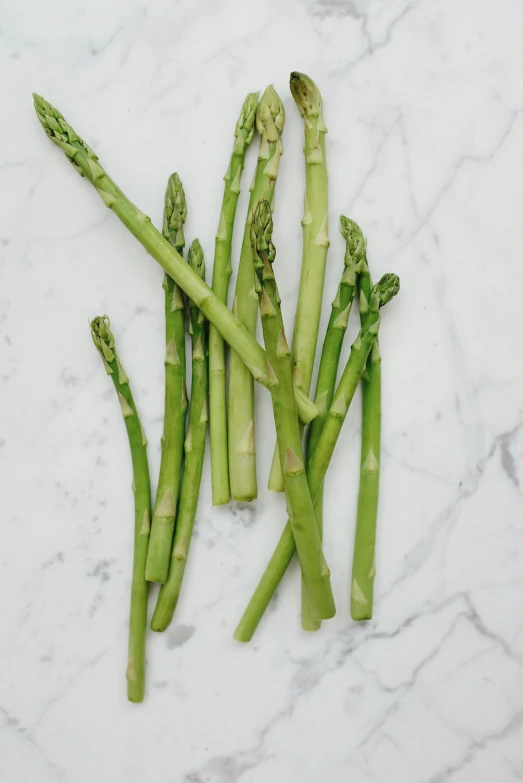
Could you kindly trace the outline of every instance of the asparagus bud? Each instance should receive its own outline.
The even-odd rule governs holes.
[[[185,246],[185,241],[183,227],[187,217],[187,208],[184,190],[179,175],[175,172],[169,178],[164,201],[163,235],[180,253]]]

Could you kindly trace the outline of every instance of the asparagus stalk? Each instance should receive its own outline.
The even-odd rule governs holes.
[[[269,389],[271,394],[288,510],[312,614],[316,619],[327,619],[336,613],[330,583],[330,573],[322,551],[311,498],[306,478],[299,423],[292,388],[292,366],[290,353],[285,336],[278,291],[272,267],[276,255],[272,239],[273,226],[270,203],[261,199],[255,210],[251,227],[251,237],[255,274],[255,286],[259,298],[262,327],[267,354],[267,373],[270,379]]]
[[[292,72],[290,76],[290,89],[304,123],[305,133],[304,151],[306,182],[304,202],[302,266],[292,345],[293,371],[294,382],[308,395],[311,385],[321,312],[327,254],[330,243],[328,235],[328,178],[325,143],[327,128],[324,121],[322,96],[315,82],[303,73]],[[270,490],[279,492],[283,491],[281,469],[276,448],[273,459],[268,484]]]
[[[93,341],[102,358],[106,370],[113,382],[118,396],[127,432],[131,454],[135,503],[134,551],[130,611],[127,680],[127,689],[128,699],[133,702],[143,702],[145,686],[145,662],[148,586],[145,576],[145,570],[150,528],[151,498],[148,462],[146,449],[147,441],[139,419],[127,376],[120,362],[110,328],[109,317],[104,316],[93,319],[90,325]]]
[[[315,400],[319,413],[309,428],[306,447],[307,459],[314,453],[320,437],[328,410],[331,405],[336,384],[336,379],[341,349],[355,293],[357,275],[360,273],[365,258],[366,242],[358,225],[345,216],[340,217],[340,230],[346,242],[346,249],[344,259],[344,269],[335,299],[332,303],[332,309],[324,340],[316,385]],[[320,623],[312,617],[306,592],[302,583],[302,626],[304,630],[314,631],[319,629]],[[321,539],[323,530],[323,486],[315,503],[315,513]]]
[[[164,277],[166,338],[164,426],[161,444],[162,450],[156,498],[154,506],[146,568],[146,577],[148,581],[164,583],[167,579],[182,466],[187,404],[186,383],[185,332],[185,312],[183,295],[179,287],[167,273]],[[184,190],[178,174],[174,172],[169,179],[165,196],[163,230],[163,235],[182,256],[185,243],[183,227],[187,214]]]
[[[178,253],[164,238],[152,224],[150,218],[140,211],[122,192],[101,166],[96,155],[68,124],[60,113],[42,98],[34,93],[35,108],[39,120],[49,138],[61,148],[76,170],[93,185],[104,202],[147,251],[164,269],[188,296],[193,299],[205,316],[218,330],[223,338],[238,355],[257,381],[267,387],[269,382],[265,367],[265,352],[248,331],[192,269],[185,263]],[[300,388],[294,390],[301,422],[306,424],[317,415],[316,407]]]
[[[164,631],[170,624],[178,601],[187,559],[197,507],[203,465],[208,414],[207,401],[208,371],[207,340],[207,322],[195,303],[190,299],[190,329],[192,341],[192,376],[189,424],[185,441],[185,465],[168,579],[160,590],[151,625],[152,631]],[[205,268],[202,247],[197,239],[192,243],[188,256],[189,264],[201,278],[205,279]]]
[[[373,593],[375,572],[375,551],[380,472],[381,428],[381,357],[377,339],[367,360],[367,370],[362,379],[362,426],[360,472],[356,528],[352,570],[351,591],[351,617],[357,621],[371,619],[373,610]],[[365,260],[359,282],[361,324],[364,325],[368,316],[368,303],[372,285],[369,269]]]
[[[215,249],[212,284],[212,288],[217,297],[226,305],[230,277],[232,273],[231,253],[235,216],[240,190],[240,182],[245,160],[246,152],[253,138],[257,103],[259,92],[248,94],[245,100],[235,130],[235,139],[228,169],[224,178],[225,184],[219,223],[215,241]],[[223,339],[217,329],[210,325],[209,332],[209,393],[210,415],[210,438],[212,485],[212,501],[214,505],[227,504],[230,498],[227,439],[226,381],[225,372],[225,348]]]
[[[332,404],[329,409],[317,446],[308,463],[307,475],[311,499],[315,502],[320,490],[347,412],[357,387],[376,337],[380,324],[379,308],[388,302],[399,291],[399,279],[394,275],[385,275],[373,289],[370,297],[368,314],[365,324],[352,346],[350,356],[335,393]],[[296,546],[291,525],[288,521],[266,569],[237,627],[234,636],[238,641],[247,642],[251,639],[295,552]]]
[[[254,337],[256,330],[258,302],[253,285],[253,259],[250,238],[253,211],[261,198],[272,204],[282,149],[281,137],[285,116],[282,102],[273,87],[269,86],[264,92],[257,110],[256,126],[261,138],[256,170],[251,188],[251,192],[240,258],[233,311]],[[251,375],[238,354],[233,351],[230,358],[229,379],[229,469],[232,497],[238,501],[250,501],[257,497],[257,486],[254,429],[254,386]]]

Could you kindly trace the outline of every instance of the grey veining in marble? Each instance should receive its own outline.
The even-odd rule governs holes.
[[[523,778],[523,424],[522,296],[523,4],[517,0],[483,3],[464,0],[274,0],[253,2],[23,0],[3,4],[0,19],[0,492],[3,531],[0,558],[0,780],[9,783],[318,783],[516,783]],[[234,123],[245,93],[273,82],[285,101],[287,119],[275,214],[280,290],[290,332],[299,277],[303,177],[302,124],[287,88],[288,73],[294,68],[311,74],[323,91],[329,135],[331,241],[324,303],[331,302],[340,273],[343,247],[335,226],[342,211],[365,228],[374,275],[393,270],[401,276],[402,292],[384,314],[381,341],[385,395],[375,619],[358,627],[349,618],[349,592],[359,452],[359,399],[351,409],[327,484],[326,548],[339,612],[318,634],[306,635],[299,627],[299,578],[294,564],[251,645],[233,642],[233,629],[285,521],[284,500],[264,490],[273,446],[271,407],[264,389],[258,391],[260,498],[252,505],[212,509],[208,461],[183,594],[171,629],[149,639],[147,700],[140,708],[126,702],[124,681],[132,528],[130,458],[117,403],[91,343],[87,318],[108,312],[149,438],[152,475],[157,475],[163,403],[162,273],[43,135],[32,108],[31,90],[51,100],[93,147],[122,189],[159,224],[166,176],[178,170],[190,202],[186,238],[199,237],[210,262]],[[239,212],[243,215],[255,152],[250,150]]]

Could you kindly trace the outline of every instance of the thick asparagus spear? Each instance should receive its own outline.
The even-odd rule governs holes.
[[[170,624],[178,601],[190,544],[197,507],[203,465],[208,414],[207,401],[208,371],[207,338],[207,322],[195,303],[190,300],[190,329],[192,341],[192,374],[189,424],[185,441],[185,464],[168,578],[165,584],[161,587],[151,625],[152,631],[164,631]],[[194,240],[188,253],[188,262],[201,278],[205,279],[205,269],[203,252],[198,240]]]
[[[259,92],[248,94],[245,100],[236,125],[234,146],[228,169],[224,178],[225,184],[219,223],[215,243],[212,288],[217,297],[226,305],[229,282],[232,271],[231,260],[231,253],[235,216],[240,190],[240,182],[245,160],[246,152],[253,138],[257,103]],[[210,325],[209,332],[209,393],[210,415],[210,437],[212,488],[212,501],[214,505],[226,504],[230,498],[227,439],[227,426],[225,352],[224,341],[217,329]]]
[[[93,184],[104,202],[148,252],[164,269],[190,298],[194,300],[206,317],[218,330],[223,338],[239,356],[257,381],[267,387],[269,381],[265,368],[265,352],[253,337],[204,282],[183,260],[177,252],[162,236],[152,224],[149,217],[140,211],[122,192],[101,166],[96,155],[68,124],[60,113],[42,98],[34,93],[35,108],[39,120],[49,138],[61,148],[76,170]],[[302,390],[296,387],[294,391],[301,422],[306,424],[318,414],[316,408]]]
[[[261,197],[273,205],[274,192],[282,149],[281,137],[285,116],[282,102],[273,87],[269,86],[264,92],[257,110],[256,119],[257,130],[261,137],[256,172],[253,180],[240,258],[233,311],[251,334],[255,336],[258,307],[258,301],[253,285],[253,259],[250,238],[250,230],[253,212]],[[229,379],[229,471],[232,497],[239,501],[250,501],[257,497],[257,485],[254,428],[254,386],[251,375],[238,354],[233,351],[230,358]]]
[[[183,295],[179,287],[166,272],[164,279],[166,336],[164,426],[161,443],[162,450],[157,490],[153,513],[146,569],[146,577],[148,581],[164,583],[168,576],[172,541],[182,466],[187,404],[186,385],[185,330],[185,312]],[[163,235],[182,256],[185,243],[183,228],[187,213],[185,194],[178,174],[174,173],[168,181],[165,197],[163,228]]]
[[[330,573],[322,551],[311,498],[306,477],[300,430],[292,387],[292,367],[289,348],[286,341],[280,305],[280,300],[272,266],[275,256],[272,234],[273,226],[270,203],[261,199],[255,210],[251,227],[251,237],[255,274],[255,286],[259,297],[262,326],[267,355],[267,373],[270,379],[269,387],[271,394],[288,510],[312,614],[316,619],[326,619],[334,615],[335,609],[330,582]]]
[[[311,384],[321,312],[327,254],[329,246],[328,227],[328,177],[325,144],[326,127],[323,115],[322,95],[314,81],[304,74],[292,72],[290,78],[290,89],[304,122],[305,134],[304,156],[306,181],[304,202],[302,266],[292,345],[293,371],[294,382],[308,394]],[[278,455],[275,449],[268,485],[270,490],[283,492],[283,483]]]
[[[309,428],[306,446],[307,459],[314,453],[320,437],[328,410],[331,405],[336,385],[336,379],[341,349],[354,297],[357,277],[365,260],[366,243],[360,228],[353,221],[341,215],[340,222],[341,232],[346,242],[346,249],[344,259],[344,269],[332,307],[331,314],[325,335],[317,378],[315,400],[319,413]],[[304,630],[313,631],[319,629],[320,623],[312,617],[306,592],[302,583],[302,626]],[[323,523],[323,488],[321,488],[315,504],[315,513],[321,539]]]
[[[145,569],[150,528],[151,498],[148,463],[146,449],[147,441],[139,419],[127,376],[121,364],[116,350],[108,316],[94,318],[90,325],[93,341],[103,360],[106,371],[111,377],[117,392],[128,436],[131,454],[133,474],[133,488],[135,499],[134,552],[131,593],[127,679],[127,689],[128,699],[133,702],[143,702],[145,686],[145,662],[148,586],[145,576]]]
[[[309,460],[307,474],[311,500],[316,501],[352,398],[357,387],[376,337],[380,324],[379,308],[389,301],[399,291],[399,279],[394,275],[385,275],[373,289],[370,298],[368,315],[365,326],[360,332],[352,347],[348,361],[326,417],[323,429],[314,453]],[[245,642],[250,641],[291,560],[296,548],[291,525],[288,521],[266,569],[242,617],[234,635],[237,640]]]
[[[362,426],[360,472],[356,528],[352,570],[351,591],[351,615],[354,620],[372,619],[374,578],[376,573],[375,562],[375,550],[380,471],[381,427],[381,357],[377,339],[367,361],[367,372],[362,379]],[[368,303],[372,285],[369,269],[365,261],[359,280],[361,326],[364,325],[368,316]]]

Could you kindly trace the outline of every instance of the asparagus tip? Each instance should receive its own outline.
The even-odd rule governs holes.
[[[265,263],[272,264],[275,258],[276,252],[272,239],[273,227],[272,211],[269,202],[262,198],[256,205],[251,223],[250,232],[250,236],[253,255],[253,260],[255,268],[262,268]]]
[[[257,130],[260,136],[266,135],[269,142],[274,142],[278,141],[283,129],[285,118],[285,113],[282,101],[275,89],[273,85],[269,85],[265,90],[258,105],[256,115],[256,124]]]
[[[347,244],[347,252],[350,260],[357,262],[363,260],[366,254],[367,244],[366,240],[361,229],[357,223],[344,215],[340,215],[340,230]]]
[[[188,253],[188,264],[203,280],[205,277],[205,266],[203,250],[198,239],[197,238],[193,240]]]
[[[235,139],[234,154],[243,155],[246,148],[251,143],[254,132],[254,126],[258,104],[259,91],[247,94],[244,102],[235,129]]]
[[[115,346],[114,337],[110,329],[110,318],[106,315],[102,315],[94,318],[90,323],[91,333],[94,345],[106,361],[112,361],[115,357]]]
[[[70,161],[82,176],[88,175],[91,180],[94,176],[89,172],[89,168],[83,168],[74,160],[79,153],[85,154],[92,161],[97,161],[98,157],[90,147],[77,135],[58,110],[37,93],[33,93],[34,107],[38,118],[45,132],[50,139],[61,148]]]
[[[302,117],[318,117],[322,112],[322,97],[318,87],[312,79],[306,75],[296,71],[290,73],[290,90]]]
[[[400,279],[396,274],[390,273],[386,273],[375,286],[374,289],[379,298],[379,306],[381,307],[389,302],[395,296],[396,296],[400,289]]]
[[[168,179],[164,202],[164,211],[163,234],[166,239],[178,250],[182,250],[185,245],[185,240],[183,228],[187,215],[187,207],[184,189],[180,178],[177,172],[173,172]]]

